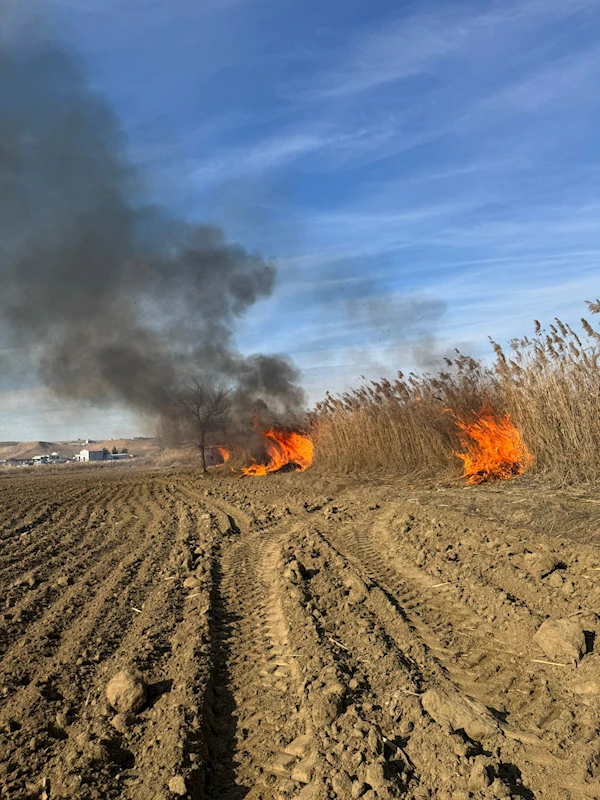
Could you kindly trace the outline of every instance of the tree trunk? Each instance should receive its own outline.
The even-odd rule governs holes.
[[[201,448],[202,464],[202,468],[204,473],[207,473],[206,459],[205,450],[205,436],[203,431],[201,434]]]

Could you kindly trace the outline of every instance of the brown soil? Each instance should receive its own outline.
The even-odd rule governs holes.
[[[305,473],[243,479],[216,471],[207,478],[187,470],[91,472],[85,470],[0,477],[0,584],[0,798],[195,798],[241,800],[422,798],[596,798],[600,796],[600,659],[595,646],[600,595],[600,504],[591,496],[543,491],[520,482],[491,487],[413,489],[402,485],[349,483]],[[578,662],[548,659],[533,636],[546,618],[576,620],[584,631],[587,651]],[[147,704],[136,714],[116,713],[107,705],[106,686],[124,668],[140,673],[147,685]]]

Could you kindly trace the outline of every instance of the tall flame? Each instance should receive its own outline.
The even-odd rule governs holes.
[[[464,462],[463,475],[469,484],[473,485],[496,480],[506,480],[524,473],[533,463],[534,458],[523,441],[520,433],[510,420],[509,413],[499,417],[491,409],[487,408],[482,410],[475,420],[471,422],[457,417],[456,423],[462,433],[460,437],[462,446],[466,452],[454,454]]]
[[[303,471],[312,464],[314,452],[313,442],[308,436],[295,432],[290,432],[283,430],[271,429],[261,433],[264,438],[269,460],[267,464],[254,464],[242,469],[242,474],[260,476],[275,472],[288,464],[292,465],[296,471]]]
[[[229,460],[230,456],[230,451],[226,448],[222,446],[217,446],[216,449],[217,451],[220,455],[223,460],[223,464]]]

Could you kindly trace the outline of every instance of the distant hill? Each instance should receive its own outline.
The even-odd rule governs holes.
[[[110,452],[115,446],[119,452],[126,447],[130,455],[140,456],[147,455],[157,449],[156,440],[135,437],[110,440],[99,440],[87,445],[81,441],[65,442],[46,442],[42,441],[32,442],[0,442],[0,461],[12,458],[31,458],[37,455],[49,454],[55,451],[66,457],[72,456],[84,448],[91,449],[102,449],[106,447]]]

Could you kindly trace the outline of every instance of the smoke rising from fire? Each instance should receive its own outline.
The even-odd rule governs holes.
[[[173,218],[165,210],[148,205],[139,178],[126,158],[124,137],[112,110],[87,84],[76,57],[52,43],[33,26],[22,26],[0,40],[0,95],[4,99],[0,121],[0,277],[0,334],[3,346],[28,351],[43,382],[57,395],[97,403],[119,403],[158,415],[168,407],[174,393],[190,376],[199,374],[232,384],[234,405],[242,414],[260,409],[282,419],[298,413],[305,401],[297,370],[285,356],[242,356],[234,347],[235,324],[250,307],[273,292],[276,268],[262,257],[228,241],[218,227],[190,224]],[[9,3],[0,0],[0,23],[9,17]]]

